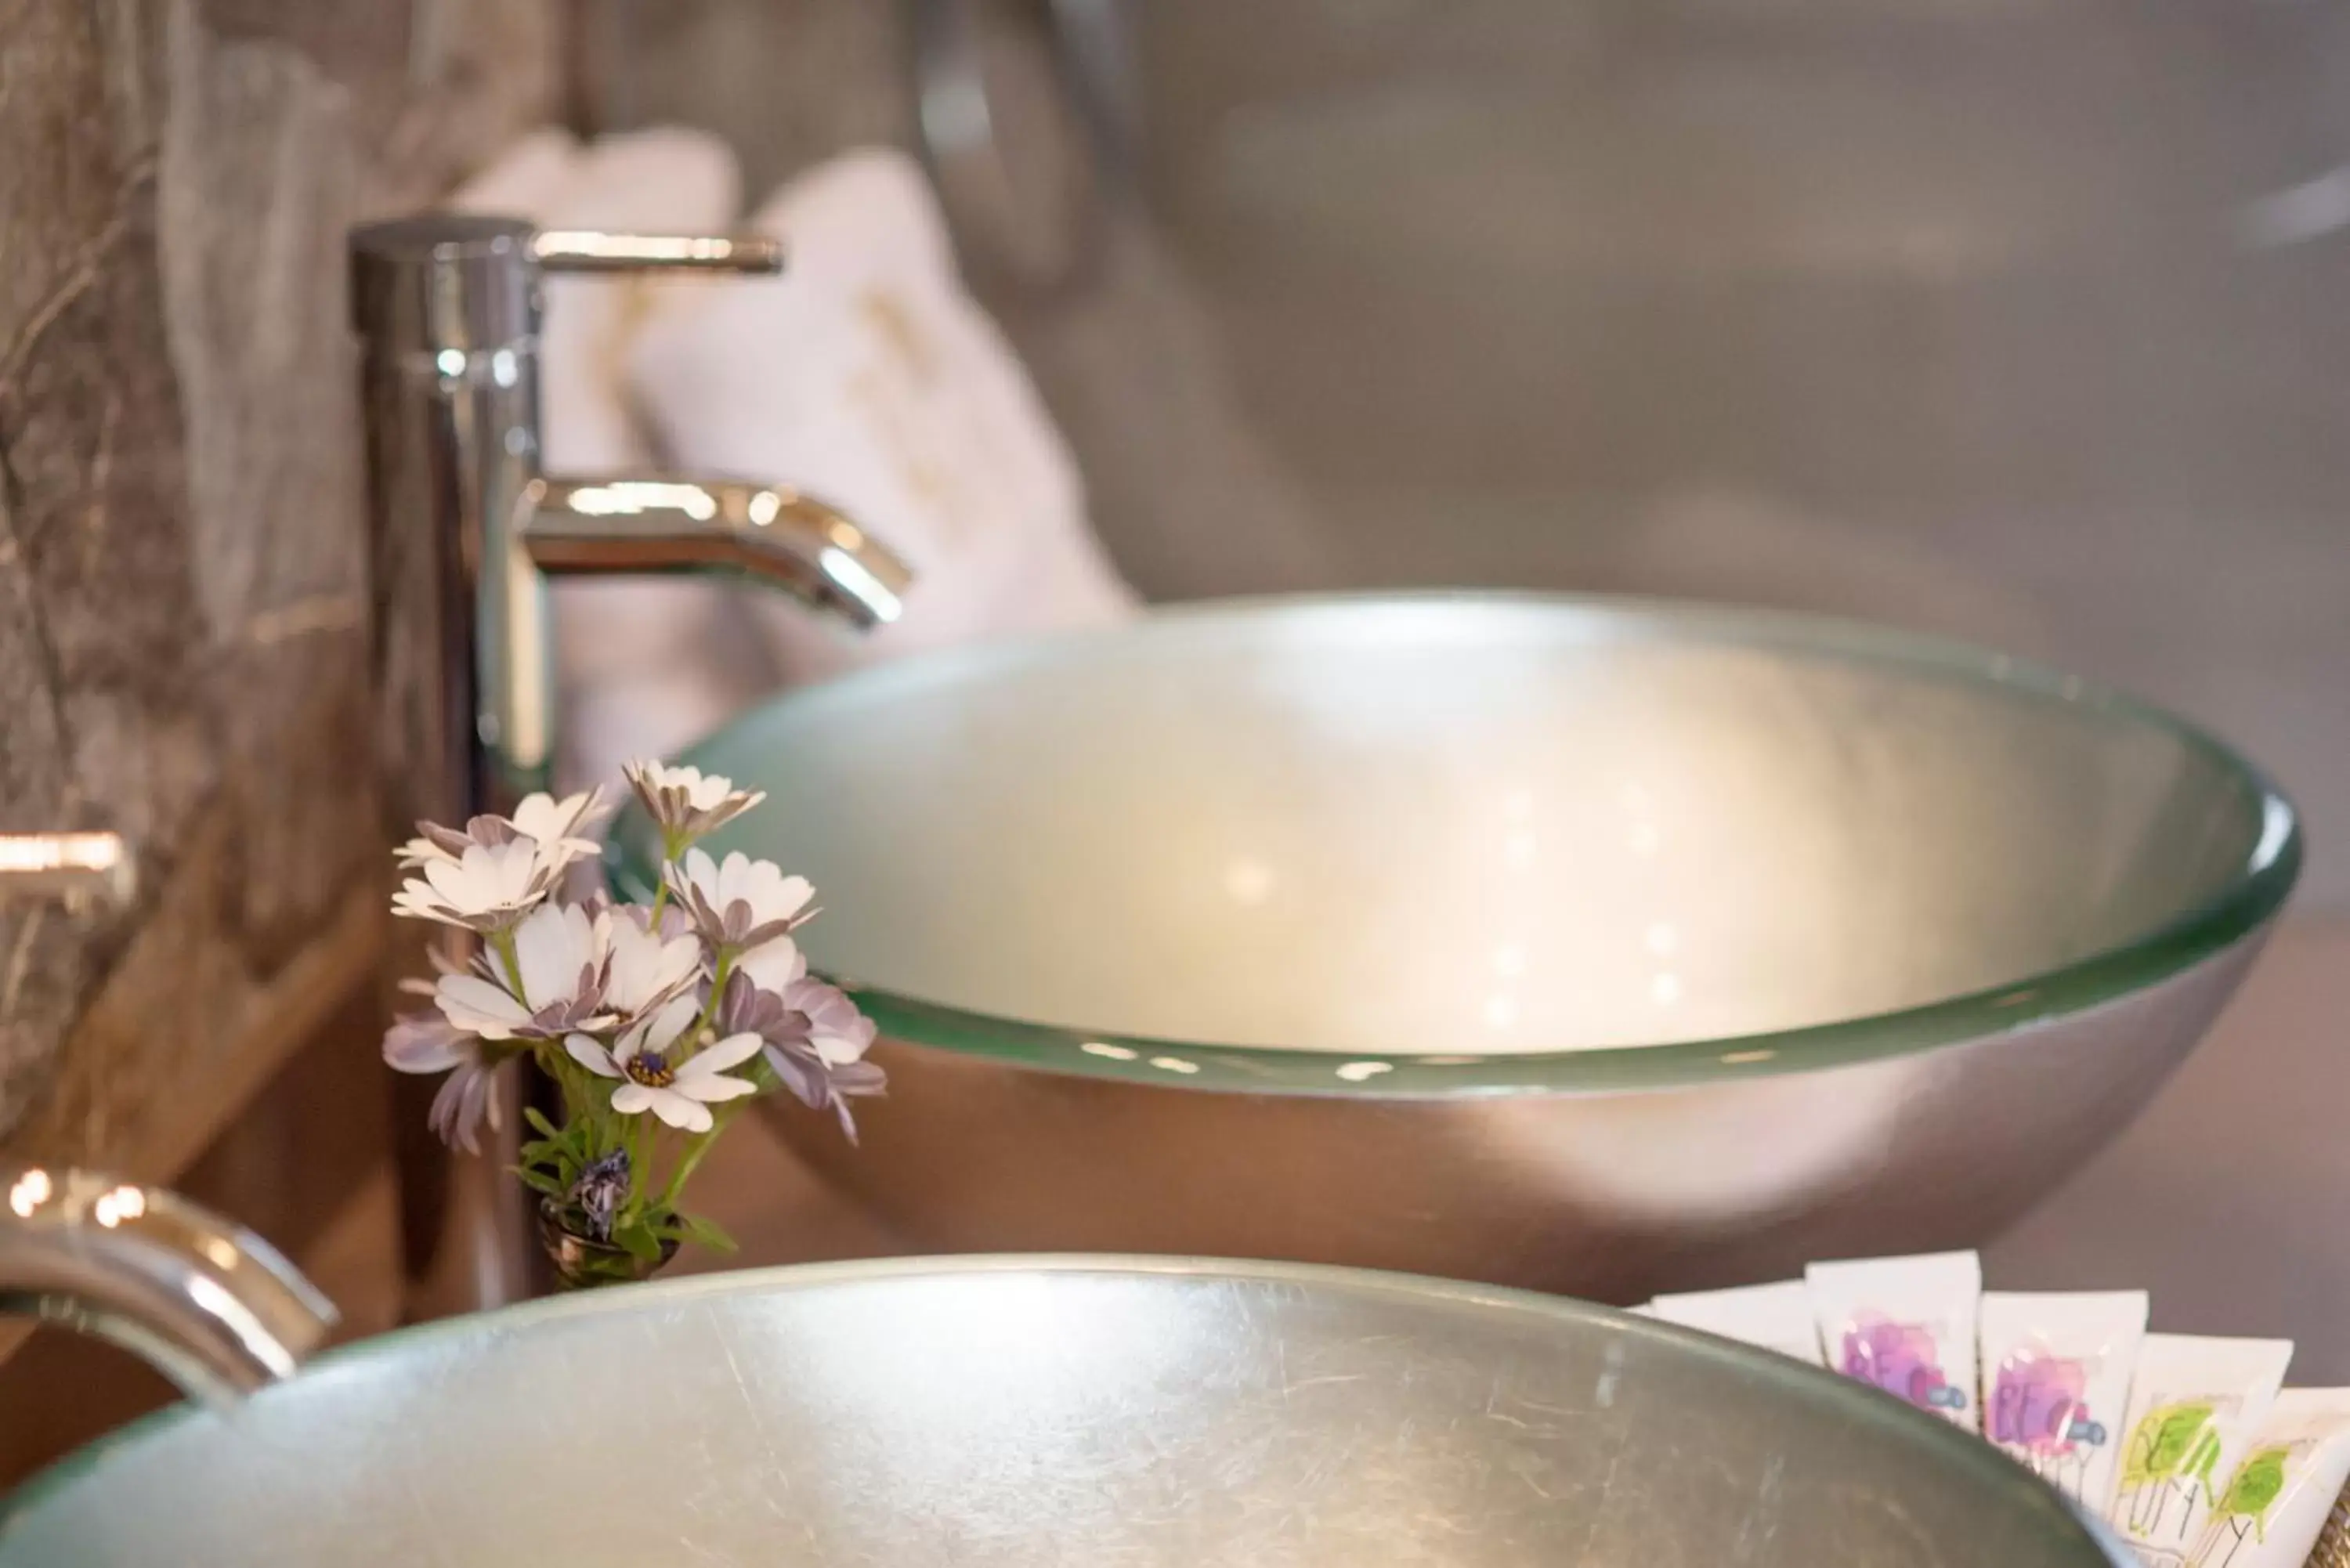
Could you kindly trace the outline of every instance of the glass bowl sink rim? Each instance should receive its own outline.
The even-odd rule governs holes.
[[[1394,1272],[1308,1263],[1163,1255],[1064,1253],[905,1257],[763,1267],[562,1294],[396,1329],[327,1351],[308,1363],[300,1377],[429,1348],[439,1343],[598,1313],[658,1314],[693,1300],[742,1293],[788,1293],[898,1280],[1024,1274],[1149,1276],[1293,1285],[1355,1295],[1406,1300],[1461,1316],[1487,1314],[1565,1324],[1596,1325],[1671,1345],[1701,1360],[1755,1378],[1791,1397],[1825,1401],[1848,1420],[1936,1450],[1953,1472],[1967,1472],[1983,1489],[2043,1490],[2051,1523],[2075,1532],[2085,1551],[2114,1560],[2097,1528],[1993,1445],[1858,1381],[1752,1345],[1575,1298]],[[127,1424],[71,1453],[0,1497],[0,1542],[13,1520],[60,1503],[112,1453],[164,1433],[199,1413],[186,1401]]]
[[[912,656],[768,699],[682,753],[678,760],[723,773],[733,740],[783,715],[887,701],[896,693],[1070,656],[1154,623],[1215,619],[1282,624],[1295,631],[1403,610],[1567,618],[1594,641],[1676,640],[1791,651],[2000,690],[2166,732],[2238,781],[2261,815],[2256,845],[2236,874],[2208,899],[2132,938],[2059,966],[1930,1002],[1775,1032],[1670,1043],[1484,1055],[1357,1053],[1191,1042],[1039,1023],[976,1012],[834,973],[890,1040],[1059,1073],[1190,1089],[1388,1098],[1448,1098],[1521,1094],[1617,1092],[1840,1066],[1932,1050],[2081,1012],[2158,983],[2251,935],[2279,909],[2298,877],[2304,846],[2293,805],[2263,772],[2210,732],[2166,709],[2049,667],[1953,640],[1806,614],[1667,600],[1497,590],[1227,597],[1153,607],[1127,626],[1009,639]],[[623,888],[648,886],[639,821],[631,810],[608,852],[608,871]]]

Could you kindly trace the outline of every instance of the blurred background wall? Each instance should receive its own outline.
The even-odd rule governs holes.
[[[588,0],[583,112],[613,126],[680,119],[720,128],[743,151],[753,192],[824,153],[864,140],[919,143],[914,60],[927,23],[972,22],[983,36],[999,170],[966,178],[973,268],[1080,453],[1103,535],[1137,586],[1159,597],[1316,586],[1467,583],[1695,596],[1846,614],[1991,643],[2143,692],[2210,723],[2281,774],[2314,823],[2304,909],[2350,909],[2350,13],[2311,0],[2175,0],[2128,8],[2032,0]],[[1128,42],[1120,109],[1135,133],[1126,165],[1087,188],[1084,79],[1047,42],[1107,19]]]

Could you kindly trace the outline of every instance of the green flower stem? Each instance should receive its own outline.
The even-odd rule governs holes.
[[[691,841],[683,838],[672,828],[663,833],[662,873],[660,877],[655,898],[650,909],[649,925],[657,936],[660,919],[670,898],[670,879],[668,872],[681,857]]]
[[[729,980],[735,956],[732,949],[721,949],[714,971],[710,994],[688,1037],[698,1042],[701,1031],[711,1026]]]
[[[515,995],[526,1008],[531,1005],[525,992],[512,928],[492,931],[487,937],[488,943],[500,961]]]
[[[630,1171],[629,1194],[620,1220],[623,1224],[632,1222],[644,1208],[644,1199],[650,1182],[650,1161],[652,1151],[652,1127],[656,1118],[650,1110],[631,1117],[628,1134]]]
[[[713,1125],[709,1131],[693,1136],[673,1170],[662,1196],[663,1206],[674,1210],[686,1182],[725,1129],[735,1107],[728,1106],[713,1111]]]

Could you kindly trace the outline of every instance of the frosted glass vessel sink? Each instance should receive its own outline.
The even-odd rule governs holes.
[[[0,1506],[0,1568],[670,1568],[729,1563],[789,1568],[2117,1568],[2125,1561],[2049,1489],[1976,1438],[1866,1387],[1752,1349],[1580,1305],[1413,1279],[1191,1260],[929,1261],[771,1271],[597,1292],[409,1331],[362,1345],[225,1413],[186,1407],[78,1456]]]
[[[1242,603],[1160,612],[1128,629],[931,657],[777,701],[691,755],[775,797],[726,838],[813,877],[829,910],[807,939],[814,965],[861,987],[898,1092],[872,1111],[864,1154],[814,1153],[924,1245],[1145,1247],[1331,1259],[1622,1294],[1856,1247],[1976,1240],[2118,1128],[2200,1033],[2295,877],[2300,845],[2291,807],[2243,761],[2178,720],[2065,678],[1981,652],[1805,618],[1492,594]]]

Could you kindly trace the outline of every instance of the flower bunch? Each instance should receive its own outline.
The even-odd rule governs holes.
[[[809,882],[737,852],[715,860],[696,841],[764,799],[697,769],[637,762],[623,771],[661,840],[662,881],[650,905],[615,903],[601,893],[568,901],[562,889],[575,863],[598,854],[596,834],[608,808],[603,792],[527,797],[511,816],[478,815],[460,830],[426,823],[397,856],[411,874],[391,902],[394,914],[456,927],[480,939],[475,956],[408,988],[432,997],[431,1008],[399,1017],[383,1040],[386,1062],[403,1073],[448,1075],[431,1109],[432,1127],[451,1144],[475,1152],[484,1125],[497,1126],[491,1074],[504,1062],[526,1054],[561,1090],[562,1123],[528,1110],[536,1138],[524,1145],[519,1173],[562,1231],[650,1262],[680,1241],[730,1246],[717,1228],[677,1210],[682,1188],[742,1100],[779,1090],[835,1116],[853,1140],[849,1099],[882,1092],[883,1072],[864,1059],[876,1030],[843,992],[810,976],[793,934],[816,913]]]

